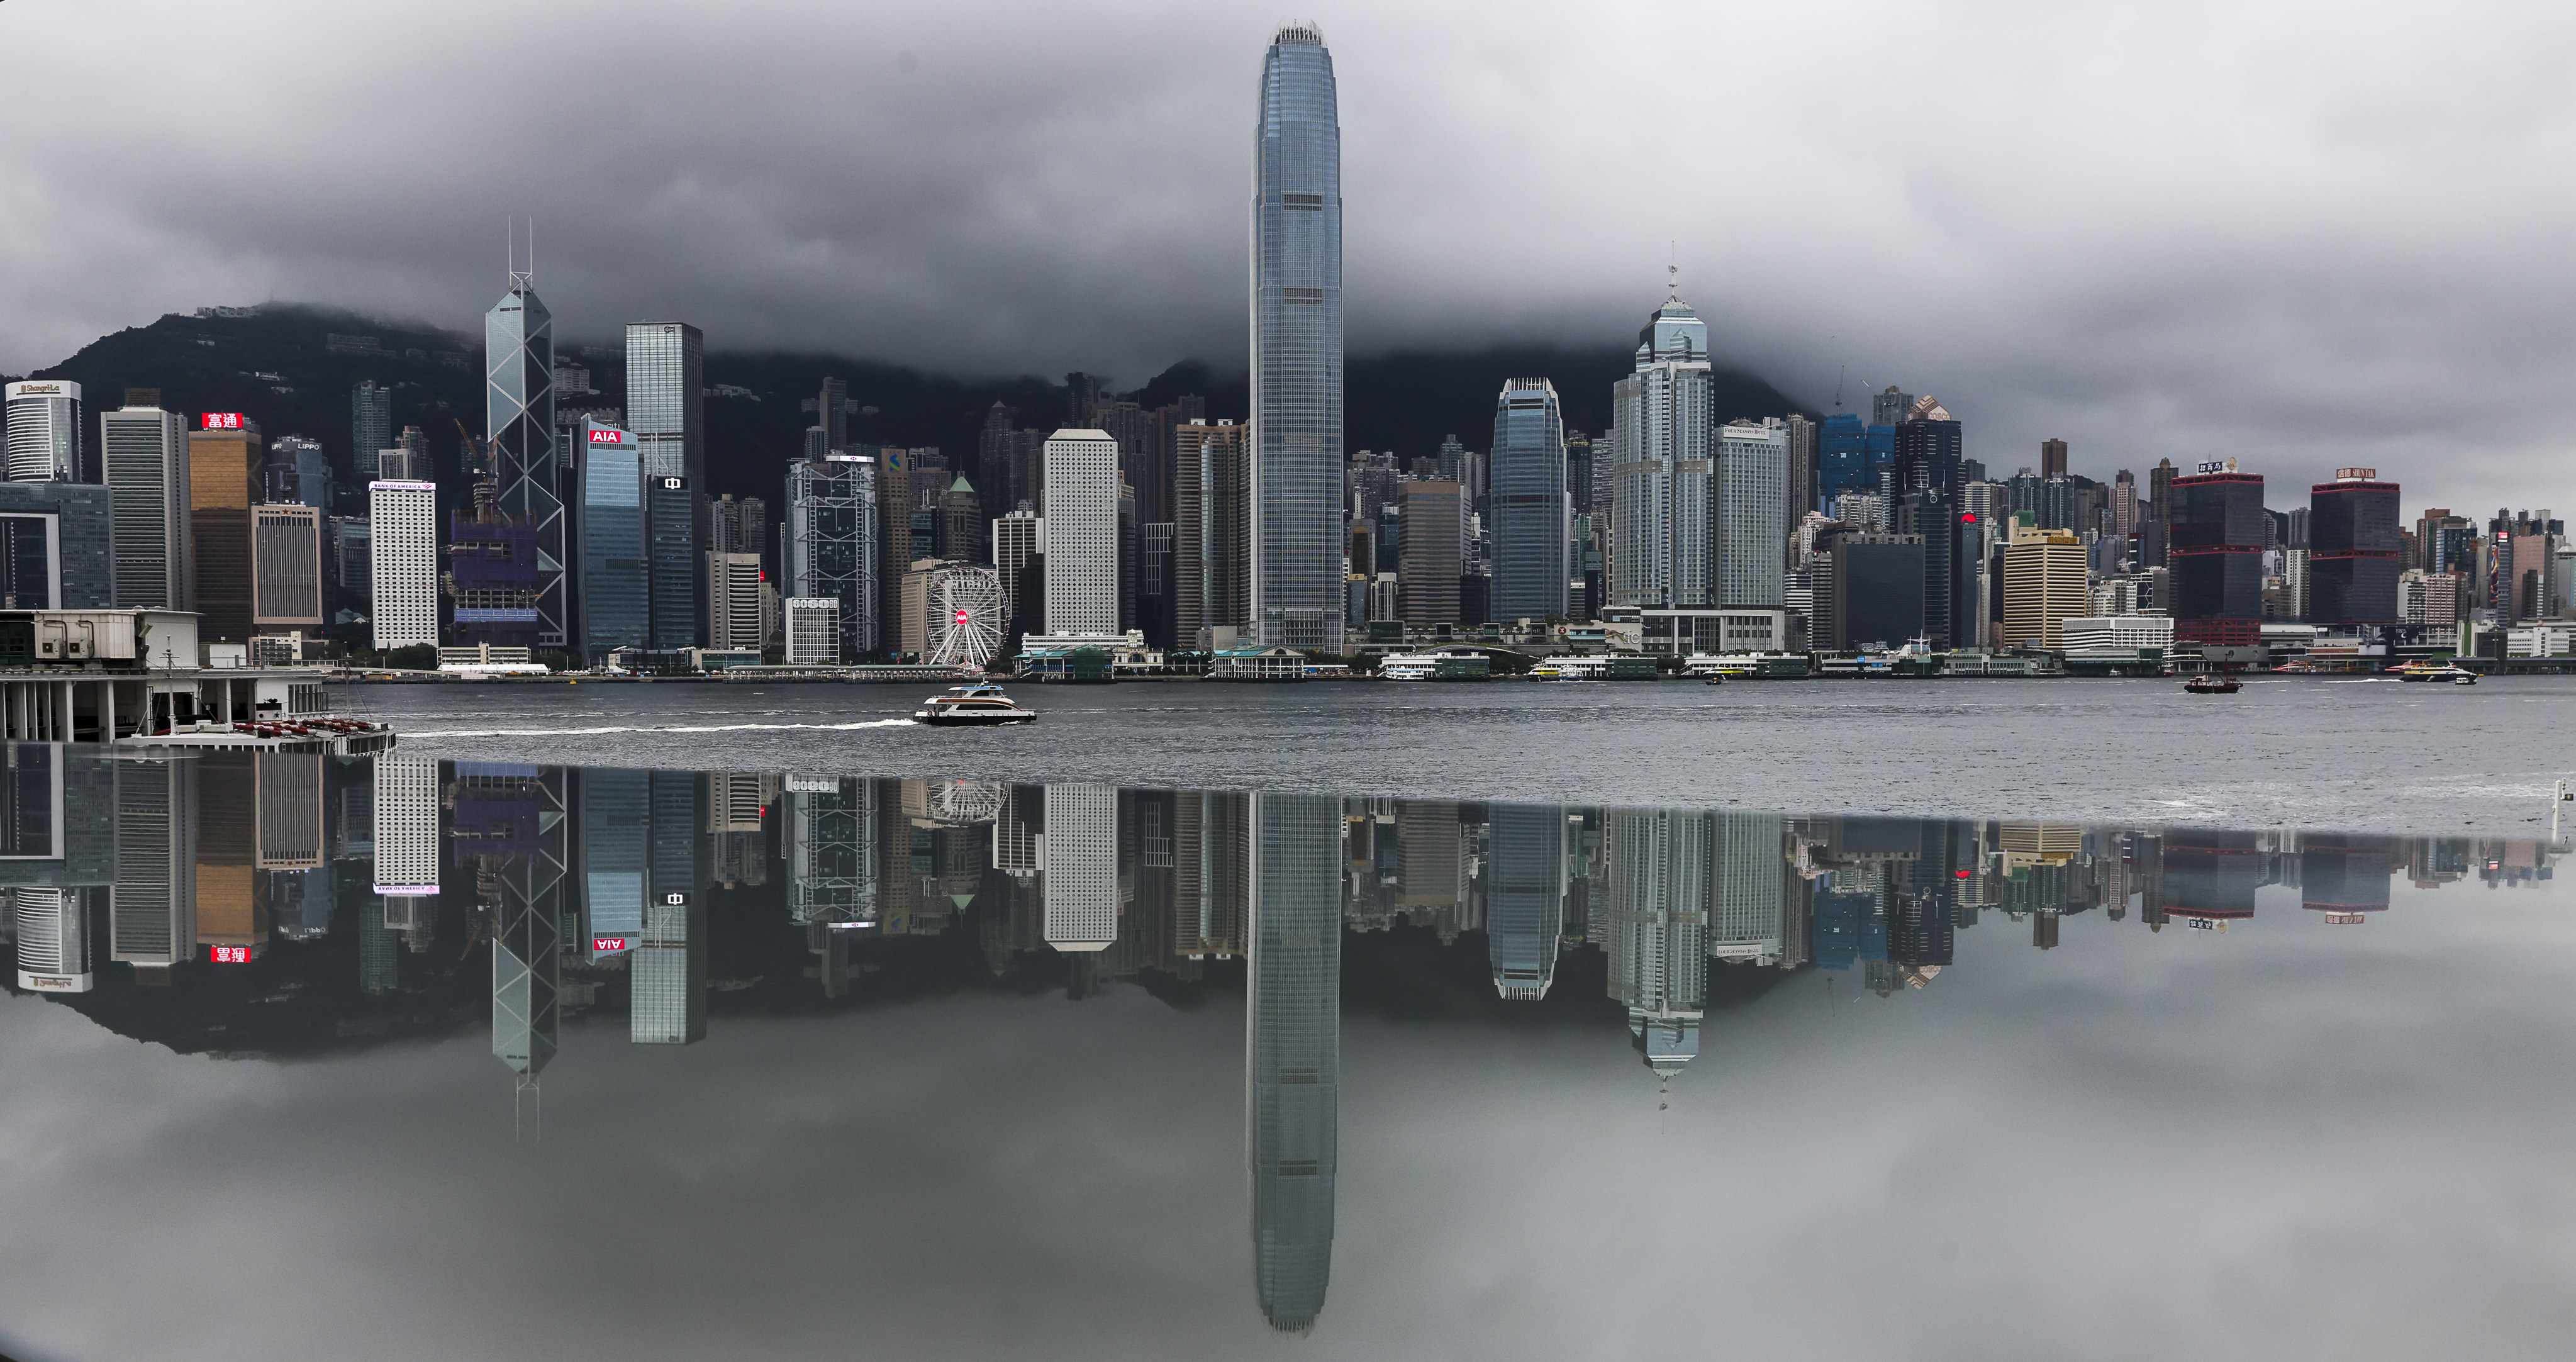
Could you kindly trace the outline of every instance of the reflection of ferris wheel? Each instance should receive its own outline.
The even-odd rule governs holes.
[[[958,780],[940,787],[932,794],[932,803],[940,822],[959,825],[993,822],[998,820],[1004,790],[999,784]]]
[[[981,666],[999,653],[1002,641],[1002,604],[999,574],[992,568],[958,564],[938,570],[930,585],[930,621],[931,645],[926,660],[932,664]]]

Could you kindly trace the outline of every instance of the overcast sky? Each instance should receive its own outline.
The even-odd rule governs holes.
[[[1868,384],[1936,394],[1966,423],[1970,452],[2006,474],[2063,435],[2080,473],[2233,455],[2287,485],[2357,462],[2408,484],[2407,506],[2576,505],[2565,469],[2571,382],[2569,224],[2576,197],[2576,6],[2508,0],[2063,4],[2032,0],[1626,0],[1594,6],[1303,1],[1292,13],[1174,0],[1090,4],[426,0],[13,0],[0,8],[0,47],[20,55],[0,93],[11,144],[0,186],[0,371],[50,364],[100,333],[201,304],[308,299],[468,325],[501,287],[503,217],[537,218],[539,289],[574,337],[649,316],[697,320],[714,348],[814,347],[968,373],[1094,369],[1129,384],[1186,355],[1240,366],[1253,102],[1262,48],[1280,18],[1319,19],[1341,76],[1351,348],[1621,343],[1659,298],[1669,253],[1729,358],[1817,407]]]

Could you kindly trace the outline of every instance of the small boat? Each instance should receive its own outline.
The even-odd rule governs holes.
[[[2241,690],[2241,683],[2231,676],[2213,673],[2205,673],[2191,677],[2184,688],[2190,694],[2234,694]]]
[[[1012,701],[997,684],[971,684],[953,687],[944,693],[930,698],[911,716],[914,722],[935,726],[991,726],[1032,722],[1038,715]]]
[[[2447,682],[2460,685],[2462,676],[2472,678],[2467,684],[2473,684],[2477,674],[2448,661],[2419,661],[2408,663],[2398,669],[2396,674],[2403,682]]]
[[[2459,668],[2449,679],[2449,684],[2456,686],[2475,686],[2478,682],[2479,678],[2476,673]]]

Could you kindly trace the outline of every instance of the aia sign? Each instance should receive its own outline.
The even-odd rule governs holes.
[[[210,947],[212,963],[225,963],[246,964],[251,962],[251,949],[247,946],[214,945]]]
[[[240,430],[244,428],[244,415],[238,412],[228,413],[207,412],[202,415],[202,428],[206,430]]]
[[[624,937],[594,937],[592,947],[594,954],[621,952],[629,949],[629,939]]]
[[[592,444],[603,444],[616,445],[625,443],[627,433],[621,430],[592,428],[588,433],[588,442]]]

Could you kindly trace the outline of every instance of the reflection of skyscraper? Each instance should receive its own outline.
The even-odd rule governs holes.
[[[1248,797],[1252,836],[1251,953],[1247,977],[1247,1135],[1252,1193],[1255,1280],[1261,1308],[1274,1329],[1298,1332],[1310,1329],[1324,1302],[1330,1273],[1336,1171],[1340,941],[1339,803],[1318,797],[1256,793]]]
[[[2257,834],[2176,828],[2166,830],[2161,853],[2161,906],[2168,916],[2196,919],[2200,922],[2253,917],[2255,910],[2255,893],[2264,871],[2264,859],[2256,843]]]
[[[705,925],[704,844],[700,838],[702,777],[688,771],[655,771],[651,776],[650,875],[631,976],[630,1041],[641,1044],[687,1044],[705,1038],[708,934]]]
[[[1555,805],[1500,805],[1491,809],[1492,863],[1486,923],[1495,986],[1504,999],[1535,1001],[1545,996],[1553,977],[1562,920],[1565,879],[1565,810]]]
[[[1761,965],[1777,965],[1784,961],[1786,878],[1782,823],[1779,817],[1738,812],[1721,812],[1713,815],[1710,916],[1706,948],[1711,958]]]
[[[580,900],[589,956],[595,957],[635,950],[643,931],[647,883],[646,810],[651,777],[644,771],[598,769],[581,772],[578,797],[582,825]]]
[[[139,983],[166,984],[171,967],[192,957],[195,944],[194,882],[197,770],[196,761],[164,758],[120,760],[116,790],[116,875],[110,898],[110,959],[134,964]]]
[[[201,801],[195,877],[198,939],[213,949],[213,960],[228,963],[246,963],[265,952],[268,933],[267,905],[257,890],[254,873],[258,829],[254,753],[214,750],[199,757]]]
[[[2390,882],[2400,849],[2396,839],[2366,835],[2309,834],[2301,847],[2302,908],[2326,914],[2324,921],[2345,926],[2365,921],[2361,914],[2387,910],[2390,902]]]
[[[7,891],[15,919],[18,988],[41,992],[87,993],[94,983],[89,951],[88,912],[91,891],[76,887],[23,887]]]
[[[1610,810],[1611,909],[1609,926],[1610,996],[1627,1007],[1633,1040],[1649,1068],[1667,1079],[1696,1056],[1705,995],[1709,826],[1705,816],[1674,811]]]
[[[825,996],[837,996],[846,989],[850,939],[880,922],[878,838],[880,818],[875,784],[869,781],[790,775],[785,782],[785,858],[789,882],[787,892],[791,919],[806,929],[809,949],[819,959],[818,974]]]
[[[1250,892],[1248,795],[1230,792],[1187,791],[1174,796],[1175,951],[1188,957],[1242,958],[1247,952],[1247,920]]]
[[[264,752],[257,754],[255,768],[258,823],[258,868],[273,870],[312,870],[322,865],[322,756],[315,754]]]
[[[530,795],[538,805],[534,851],[496,858],[493,945],[493,1052],[529,1087],[554,1055],[558,1044],[562,895],[567,871],[565,846],[566,810],[562,771],[550,769],[533,781]]]
[[[1117,791],[1112,787],[1092,785],[1049,785],[1045,792],[1044,832],[1041,838],[1042,882],[1046,941],[1059,952],[1101,951],[1117,940],[1119,915]]]

